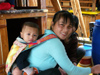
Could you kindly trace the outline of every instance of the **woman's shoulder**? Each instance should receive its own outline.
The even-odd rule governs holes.
[[[51,30],[45,30],[45,33],[38,36],[38,39],[40,39],[49,35],[52,34],[57,35]]]
[[[52,34],[57,35],[51,30],[45,30],[45,36]]]
[[[59,38],[52,38],[50,39],[46,41],[45,40],[45,44],[49,46],[50,45],[54,46],[58,46],[62,44],[62,43]],[[39,39],[43,38],[51,34],[54,34],[56,37],[56,34],[51,30],[45,30],[45,33],[39,36]]]
[[[55,47],[53,48],[57,47],[55,48],[63,47],[63,43],[59,40],[61,39],[56,38],[52,38],[54,39],[50,39],[45,43],[50,47]]]

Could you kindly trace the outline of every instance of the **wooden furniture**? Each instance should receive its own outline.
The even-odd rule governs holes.
[[[95,11],[96,5],[96,0],[79,0],[81,8],[81,9],[85,10],[84,9],[86,10],[91,9],[93,11]],[[71,0],[60,0],[61,4],[61,7],[66,10],[73,7],[71,5]]]
[[[8,45],[8,40],[7,35],[8,37],[7,33],[6,20],[1,20],[0,18],[0,75],[6,75],[5,71],[4,67],[5,69],[5,63],[7,55],[9,50],[7,49],[9,48]]]
[[[4,11],[0,11],[0,75],[6,75],[5,70],[5,64],[6,60],[10,47],[13,43],[13,42],[19,34],[20,32],[21,25],[26,21],[30,21],[34,22],[38,24],[40,28],[40,34],[45,32],[44,31],[46,28],[47,30],[47,14],[48,10],[46,8],[45,0],[38,0],[38,7],[37,7],[33,9],[21,9]]]
[[[60,4],[59,0],[51,0],[51,2],[53,6],[53,8],[54,8],[56,12],[62,10],[62,8]]]
[[[82,30],[83,36],[87,37],[86,27],[85,27],[83,18],[80,5],[79,0],[71,0],[71,5],[73,10],[73,14],[77,16],[79,20],[79,24],[82,28]]]
[[[89,10],[95,11],[96,7],[96,0],[79,0],[82,11],[84,10],[88,11]],[[60,3],[63,10],[68,10],[72,9],[71,2],[71,0],[59,0]],[[51,1],[53,0],[46,0],[46,6],[48,10],[50,13],[54,13],[55,11],[53,7],[52,2]],[[54,1],[55,1],[56,0],[54,0]],[[72,1],[73,1],[74,0],[72,0]]]

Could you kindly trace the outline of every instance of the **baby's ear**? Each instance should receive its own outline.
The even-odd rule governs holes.
[[[21,31],[20,33],[21,39],[23,35],[23,34]]]

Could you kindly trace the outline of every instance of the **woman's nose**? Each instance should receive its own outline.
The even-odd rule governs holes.
[[[67,27],[63,27],[63,32],[65,33],[69,32],[68,31]]]

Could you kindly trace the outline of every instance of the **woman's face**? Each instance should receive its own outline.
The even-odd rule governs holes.
[[[70,19],[68,17],[67,22],[66,24],[63,19],[64,18],[60,18],[55,24],[56,25],[52,25],[52,29],[58,37],[59,38],[62,40],[68,39],[70,36],[72,32],[72,28],[73,28],[71,24],[70,23]]]

